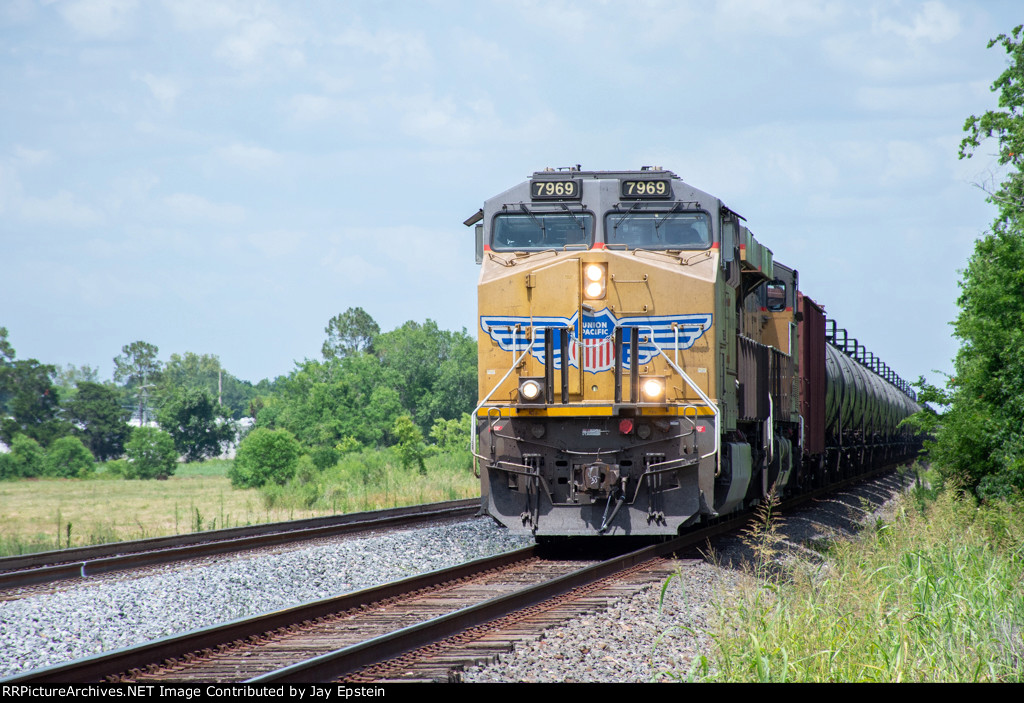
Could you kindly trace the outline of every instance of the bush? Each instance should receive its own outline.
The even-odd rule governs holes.
[[[393,429],[393,433],[397,440],[396,450],[403,469],[407,469],[414,464],[418,464],[420,474],[426,474],[425,460],[427,453],[421,430],[408,415],[402,415],[396,421]]]
[[[284,485],[294,475],[301,450],[298,440],[287,429],[271,430],[264,428],[256,428],[251,431],[239,445],[234,463],[228,473],[233,486],[238,487],[259,487],[269,482]]]
[[[172,437],[167,433],[159,429],[147,427],[139,427],[134,429],[128,442],[125,446],[126,454],[129,464],[129,470],[126,474],[126,478],[155,479],[166,479],[173,474],[178,457]]]
[[[0,479],[13,479],[39,476],[43,473],[45,453],[37,441],[25,435],[19,434],[13,437],[10,446],[10,453],[0,455]]]
[[[470,445],[470,415],[464,412],[460,418],[447,420],[440,418],[435,420],[430,432],[430,436],[435,442],[439,450],[446,453],[454,454],[468,450]]]
[[[56,440],[48,447],[44,460],[44,472],[46,476],[66,478],[84,478],[95,471],[95,460],[91,453],[77,437],[67,436]]]
[[[340,457],[340,453],[337,450],[330,447],[316,447],[310,454],[312,461],[316,468],[322,471],[335,465]]]

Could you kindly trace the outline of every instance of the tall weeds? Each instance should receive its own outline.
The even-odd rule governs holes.
[[[771,526],[763,526],[751,536],[762,545],[754,579],[737,600],[719,606],[720,625],[714,635],[716,651],[709,653],[711,680],[773,682],[846,681],[1021,681],[1024,670],[1024,527],[1020,508],[1006,504],[980,508],[945,493],[922,513],[908,498],[899,505],[895,518],[851,542],[835,542],[828,547],[825,565],[789,570],[782,582],[765,576]]]

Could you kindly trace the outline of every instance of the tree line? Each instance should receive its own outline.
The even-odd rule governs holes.
[[[196,462],[220,454],[236,437],[239,419],[248,418],[261,436],[285,437],[294,452],[313,456],[320,465],[356,449],[391,446],[399,447],[404,460],[422,466],[426,436],[449,443],[453,424],[474,407],[476,391],[476,345],[466,332],[442,331],[433,321],[410,322],[383,334],[375,321],[362,308],[351,308],[329,320],[321,358],[299,362],[289,375],[252,384],[228,373],[215,355],[187,353],[160,361],[158,347],[140,340],[124,346],[113,360],[113,382],[99,382],[97,371],[87,366],[58,368],[33,359],[19,360],[4,328],[0,327],[0,438],[12,451],[0,455],[0,478],[88,475],[96,461],[118,460],[107,465],[129,477],[159,478],[171,475],[178,458]],[[259,485],[260,480],[236,479],[236,485]],[[273,477],[282,483],[280,470]]]
[[[369,314],[357,306],[331,318],[326,327],[321,359],[304,360],[287,376],[276,379],[271,393],[253,400],[254,430],[242,443],[231,476],[234,485],[254,486],[269,482],[283,484],[293,476],[299,455],[309,455],[319,470],[332,465],[344,454],[375,447],[394,447],[403,467],[415,466],[424,471],[424,458],[433,450],[452,452],[468,450],[469,416],[477,401],[477,344],[465,330],[454,332],[441,329],[431,319],[421,324],[412,320],[389,332],[383,332]]]
[[[1021,168],[1024,163],[1024,45],[1021,25],[1008,34],[1001,34],[988,45],[1002,47],[1008,55],[1008,66],[992,85],[1000,108],[967,118],[959,151],[960,159],[974,157],[983,144],[995,144],[1003,180],[997,185],[980,184],[998,213],[990,228],[977,242],[960,282],[959,313],[952,326],[961,345],[954,362],[954,372],[942,387],[919,380],[920,400],[934,404],[911,420],[933,436],[926,444],[927,454],[945,482],[987,499],[1020,496],[1024,490],[1024,178]]]

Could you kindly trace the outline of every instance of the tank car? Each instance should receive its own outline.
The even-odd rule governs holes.
[[[537,171],[529,179],[488,200],[465,224],[475,227],[480,276],[478,290],[479,404],[474,413],[473,453],[485,511],[512,530],[537,536],[614,535],[674,535],[684,526],[749,507],[770,493],[793,492],[916,456],[917,439],[898,422],[918,408],[910,386],[825,316],[822,308],[799,290],[798,272],[774,260],[771,250],[759,243],[740,216],[715,197],[688,184],[672,172],[652,166],[635,171],[584,171],[577,168]]]

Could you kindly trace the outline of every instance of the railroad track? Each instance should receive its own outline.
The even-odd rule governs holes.
[[[164,564],[207,556],[231,553],[376,529],[389,529],[408,524],[470,516],[479,510],[479,498],[448,502],[226,529],[182,535],[100,545],[0,558],[0,591],[23,588],[58,581]]]
[[[711,537],[743,527],[752,517],[744,515],[689,533],[679,538],[606,559],[582,561],[535,546],[393,583],[197,631],[4,679],[3,683],[45,683],[103,681],[180,681],[276,683],[342,680],[356,682],[458,680],[462,668],[489,660],[524,638],[534,638],[544,628],[606,604],[649,583],[661,581],[677,567],[664,559],[670,554],[702,544]],[[800,497],[800,503],[826,493],[822,491]],[[779,507],[791,510],[792,502]]]
[[[736,528],[746,521],[739,518],[676,540],[599,560],[545,554],[546,548],[535,546],[365,590],[254,617],[3,679],[4,684],[106,681],[246,681],[255,683],[324,681],[348,677],[358,680],[450,680],[453,671],[509,648],[509,640],[490,634],[499,625],[517,628],[519,639],[550,623],[552,608],[575,613],[621,594],[622,584],[614,580],[617,575],[647,572],[646,581],[663,579],[672,568],[660,562],[663,555],[704,540],[712,533]],[[540,618],[524,624],[530,615]]]

